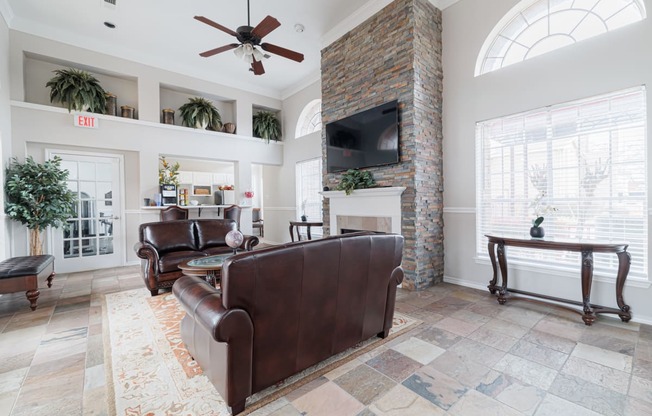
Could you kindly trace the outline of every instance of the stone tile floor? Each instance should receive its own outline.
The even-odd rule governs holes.
[[[396,310],[423,320],[421,325],[257,411],[252,415],[360,415],[536,415],[652,415],[652,327],[601,316],[593,327],[585,327],[578,314],[560,307],[516,298],[501,307],[488,292],[447,284],[441,284],[420,292],[398,291]],[[101,294],[144,287],[137,267],[130,267],[56,276],[52,288],[42,287],[37,311],[30,311],[24,293],[0,295],[0,415],[109,415],[106,403]]]

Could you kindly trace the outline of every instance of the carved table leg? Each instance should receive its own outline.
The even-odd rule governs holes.
[[[498,261],[500,268],[502,280],[501,285],[499,290],[498,301],[501,305],[505,303],[507,299],[506,296],[507,293],[508,275],[506,256],[504,243],[498,243],[497,251],[498,257]]]
[[[630,305],[625,304],[623,296],[623,289],[630,268],[631,260],[630,252],[624,251],[617,253],[619,261],[619,265],[616,284],[616,298],[618,306],[622,313],[619,313],[619,316],[623,322],[629,322],[631,318]]]
[[[30,302],[30,307],[33,312],[37,307],[37,301],[40,294],[41,293],[37,290],[30,290],[26,292],[26,296],[27,298]]]
[[[488,252],[489,256],[492,266],[493,272],[493,276],[489,283],[488,288],[491,294],[496,294],[497,272],[497,268],[495,248],[495,243],[489,241],[488,246]]]
[[[53,272],[52,273],[47,279],[47,284],[48,288],[51,288],[53,279],[56,274],[57,273]]]
[[[290,224],[289,227],[289,232],[291,237],[291,241],[294,242],[294,238],[293,229],[294,228],[292,224]]]
[[[588,326],[592,325],[596,318],[590,303],[590,298],[593,274],[593,254],[592,250],[582,250],[581,280],[582,286],[582,290],[583,314],[582,318],[585,324]]]

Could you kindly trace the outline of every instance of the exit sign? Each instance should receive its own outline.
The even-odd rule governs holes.
[[[81,114],[74,114],[74,126],[78,127],[91,128],[98,128],[99,120],[94,116],[85,115]]]

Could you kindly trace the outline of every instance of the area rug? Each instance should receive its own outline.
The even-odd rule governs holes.
[[[133,416],[140,415],[211,415],[226,416],[231,415],[224,401],[197,364],[186,351],[179,333],[179,323],[185,313],[171,293],[151,297],[146,290],[139,289],[106,295],[104,307],[105,314],[104,331],[110,412],[117,415]],[[247,400],[246,414],[251,412],[328,372],[416,326],[420,321],[396,312],[390,336],[383,340],[375,337],[329,359],[253,396]]]

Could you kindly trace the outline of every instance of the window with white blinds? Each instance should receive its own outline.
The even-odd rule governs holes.
[[[311,222],[318,222],[322,221],[322,200],[323,198],[319,191],[322,191],[322,163],[321,158],[316,158],[296,163],[296,205],[297,219],[302,215],[306,215]],[[322,235],[322,228],[311,228],[311,234]]]
[[[477,256],[487,257],[487,232],[529,238],[529,230],[535,217],[532,202],[543,194],[542,203],[556,209],[547,213],[542,224],[546,237],[558,240],[593,240],[609,242],[628,242],[632,260],[629,279],[647,279],[647,258],[648,232],[647,209],[646,91],[643,86],[482,122],[476,124]],[[533,264],[539,267],[571,268],[575,271],[580,262],[579,253],[510,248],[510,261]],[[594,254],[594,273],[615,278],[618,264],[616,255]]]

